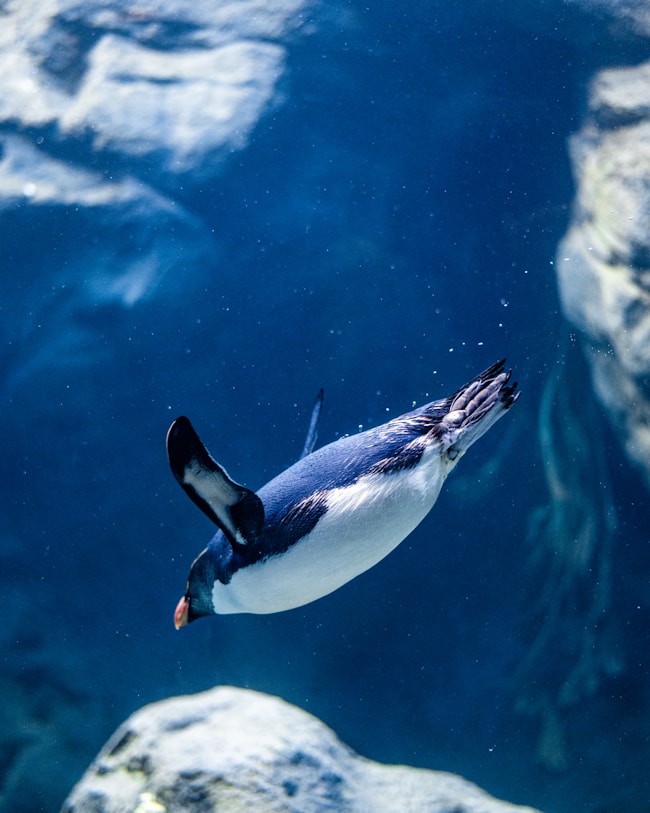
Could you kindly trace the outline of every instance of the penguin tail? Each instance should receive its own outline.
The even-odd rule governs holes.
[[[495,363],[462,387],[448,400],[449,408],[447,414],[443,417],[439,426],[441,440],[448,448],[447,454],[450,460],[456,460],[474,443],[482,436],[506,413],[519,397],[516,381],[511,383],[511,371],[505,371],[505,359]]]

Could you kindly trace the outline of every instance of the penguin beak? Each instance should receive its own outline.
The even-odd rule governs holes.
[[[177,630],[189,623],[189,611],[190,603],[187,596],[183,596],[178,603],[178,604],[174,613],[174,625]]]

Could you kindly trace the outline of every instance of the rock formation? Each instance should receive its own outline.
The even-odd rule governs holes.
[[[3,224],[3,256],[7,265],[21,268],[59,304],[48,303],[50,336],[40,337],[53,346],[65,318],[56,319],[56,314],[96,313],[97,304],[129,308],[153,293],[172,268],[175,274],[215,260],[215,244],[209,228],[185,208],[183,195],[221,174],[230,156],[246,146],[257,122],[283,100],[279,87],[284,70],[287,40],[301,23],[302,0],[281,0],[270,5],[256,0],[224,4],[167,2],[135,8],[129,2],[45,2],[0,4],[0,208]],[[5,275],[0,292],[20,324],[5,319],[2,332],[7,341],[21,335],[19,366],[26,370],[42,364],[29,347],[31,329],[23,314],[31,309],[25,289],[10,275]],[[64,360],[85,342],[77,337],[51,355]],[[33,233],[34,240],[25,245],[25,234]]]
[[[218,687],[200,694],[167,699],[138,710],[116,731],[64,804],[62,813],[186,813],[214,811],[269,813],[344,813],[441,813],[452,810],[458,813],[532,813],[532,809],[515,806],[494,798],[461,777],[447,773],[377,763],[361,757],[339,741],[333,732],[316,718],[282,700],[256,692],[229,687]]]
[[[586,354],[591,367],[594,389],[618,429],[628,457],[639,466],[650,486],[650,404],[648,400],[650,375],[650,180],[650,63],[633,68],[608,69],[599,73],[592,82],[589,100],[589,117],[571,144],[577,191],[572,224],[559,247],[556,264],[562,302],[567,317],[582,331]]]

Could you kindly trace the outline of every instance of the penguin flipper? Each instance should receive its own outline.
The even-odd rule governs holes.
[[[171,470],[175,478],[193,502],[220,528],[231,543],[242,545],[251,544],[261,531],[264,521],[264,509],[261,501],[255,493],[232,480],[227,473],[211,456],[186,417],[180,417],[173,422],[168,431],[166,445]]]
[[[308,431],[304,446],[300,458],[301,459],[312,453],[314,449],[317,440],[320,416],[324,395],[324,391],[321,387],[318,394],[313,408]]]

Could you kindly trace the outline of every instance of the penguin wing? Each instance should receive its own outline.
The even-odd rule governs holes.
[[[220,528],[231,543],[242,545],[250,544],[261,532],[264,522],[264,510],[262,502],[254,492],[234,482],[227,473],[211,456],[186,417],[179,417],[170,426],[167,436],[167,453],[173,475],[194,503]]]

